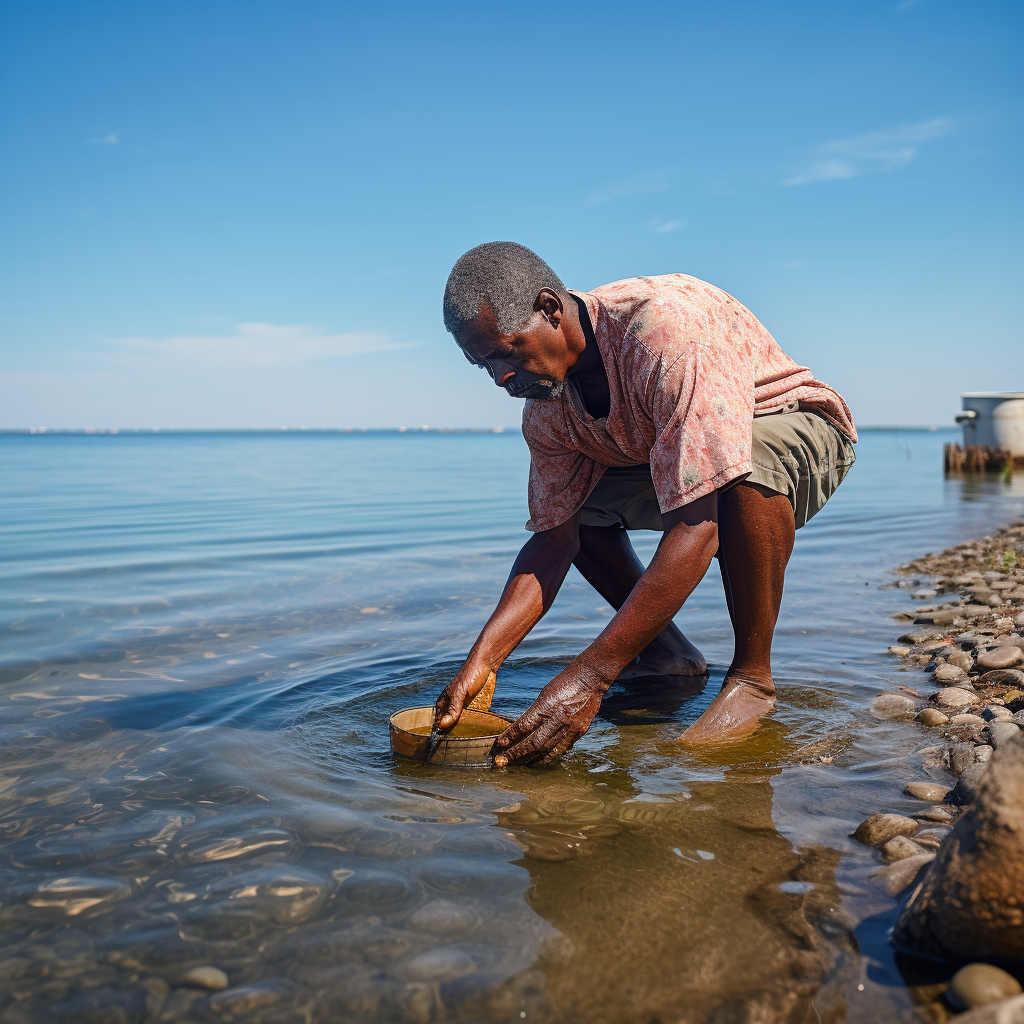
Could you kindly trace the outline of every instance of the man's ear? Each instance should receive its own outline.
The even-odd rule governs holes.
[[[563,308],[561,300],[557,294],[550,290],[545,288],[538,293],[534,305],[534,311],[544,314],[552,326],[557,329],[563,316]]]

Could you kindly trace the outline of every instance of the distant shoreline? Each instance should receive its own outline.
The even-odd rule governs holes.
[[[481,434],[522,433],[519,425],[506,426],[480,427],[354,427],[317,428],[297,427],[212,428],[162,427],[0,427],[0,435],[104,435],[271,435],[292,434],[315,435],[380,434]],[[859,432],[940,433],[961,432],[960,426],[910,425],[870,425],[858,427]]]

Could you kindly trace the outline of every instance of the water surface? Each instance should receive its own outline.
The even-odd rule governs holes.
[[[1024,482],[942,477],[940,432],[866,432],[854,471],[824,511],[798,534],[774,654],[780,712],[756,738],[711,760],[686,753],[673,742],[716,693],[732,650],[728,616],[714,566],[677,620],[713,665],[707,689],[662,684],[613,689],[589,735],[552,771],[456,769],[397,762],[388,751],[387,717],[402,707],[430,703],[457,667],[495,601],[524,534],[527,452],[518,434],[0,436],[0,1014],[3,1020],[502,1021],[736,1021],[754,1019],[874,1021],[903,1018],[913,1003],[884,939],[896,904],[864,879],[873,856],[847,837],[868,812],[909,809],[904,782],[926,773],[915,750],[926,742],[914,725],[878,722],[865,714],[872,695],[907,679],[883,652],[901,630],[890,615],[911,602],[906,592],[886,587],[893,565],[996,526],[1022,512]],[[500,672],[494,711],[513,715],[606,624],[612,612],[573,570],[551,612]],[[226,971],[231,987],[219,996],[181,983],[199,965]],[[633,535],[644,558],[651,557],[656,535]]]

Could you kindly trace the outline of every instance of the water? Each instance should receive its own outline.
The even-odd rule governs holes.
[[[780,712],[755,739],[713,760],[686,753],[672,741],[710,702],[732,651],[726,609],[714,567],[677,620],[713,665],[708,689],[613,689],[589,735],[554,770],[453,769],[394,761],[388,749],[387,716],[405,706],[431,703],[464,655],[496,599],[524,533],[526,449],[517,434],[0,436],[0,1017],[5,1024],[44,1019],[114,1021],[736,1021],[752,1019],[872,1021],[905,1019],[913,998],[884,940],[896,903],[864,879],[874,857],[847,837],[868,812],[909,809],[904,782],[928,774],[915,750],[926,743],[916,725],[873,721],[865,710],[876,691],[906,681],[884,651],[901,629],[890,615],[911,603],[907,592],[884,587],[895,564],[977,534],[1022,512],[1024,480],[942,478],[941,433],[873,432],[861,440],[856,467],[828,507],[798,535],[775,645]],[[573,570],[552,610],[500,673],[494,710],[514,715],[608,621],[610,610]],[[219,995],[181,983],[199,965],[223,969],[231,987]],[[638,551],[649,558],[656,536],[635,534]]]

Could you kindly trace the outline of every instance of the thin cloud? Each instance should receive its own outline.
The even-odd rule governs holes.
[[[803,185],[822,181],[846,179],[872,173],[884,173],[896,170],[913,161],[918,155],[920,144],[948,135],[954,128],[953,120],[946,118],[937,118],[891,130],[867,133],[825,143],[815,149],[808,165],[794,176],[783,181],[786,186]]]
[[[297,364],[387,350],[414,347],[416,342],[398,342],[378,333],[354,333],[330,334],[308,326],[280,326],[268,323],[241,323],[229,335],[178,335],[161,338],[135,337],[108,340],[114,351],[105,352],[105,362],[156,360],[177,366],[232,367],[239,369]]]
[[[919,4],[921,0],[901,0],[901,2],[897,3],[895,10],[901,13],[911,9]]]
[[[649,223],[655,233],[670,233],[676,230],[685,224],[685,220],[679,220],[661,221],[657,219]]]
[[[649,194],[663,191],[668,188],[674,171],[671,167],[642,172],[631,177],[608,185],[590,194],[587,198],[589,203],[596,205],[641,194]]]
[[[117,145],[120,141],[120,132],[112,132],[103,136],[95,137],[89,140],[90,144],[95,145]]]

